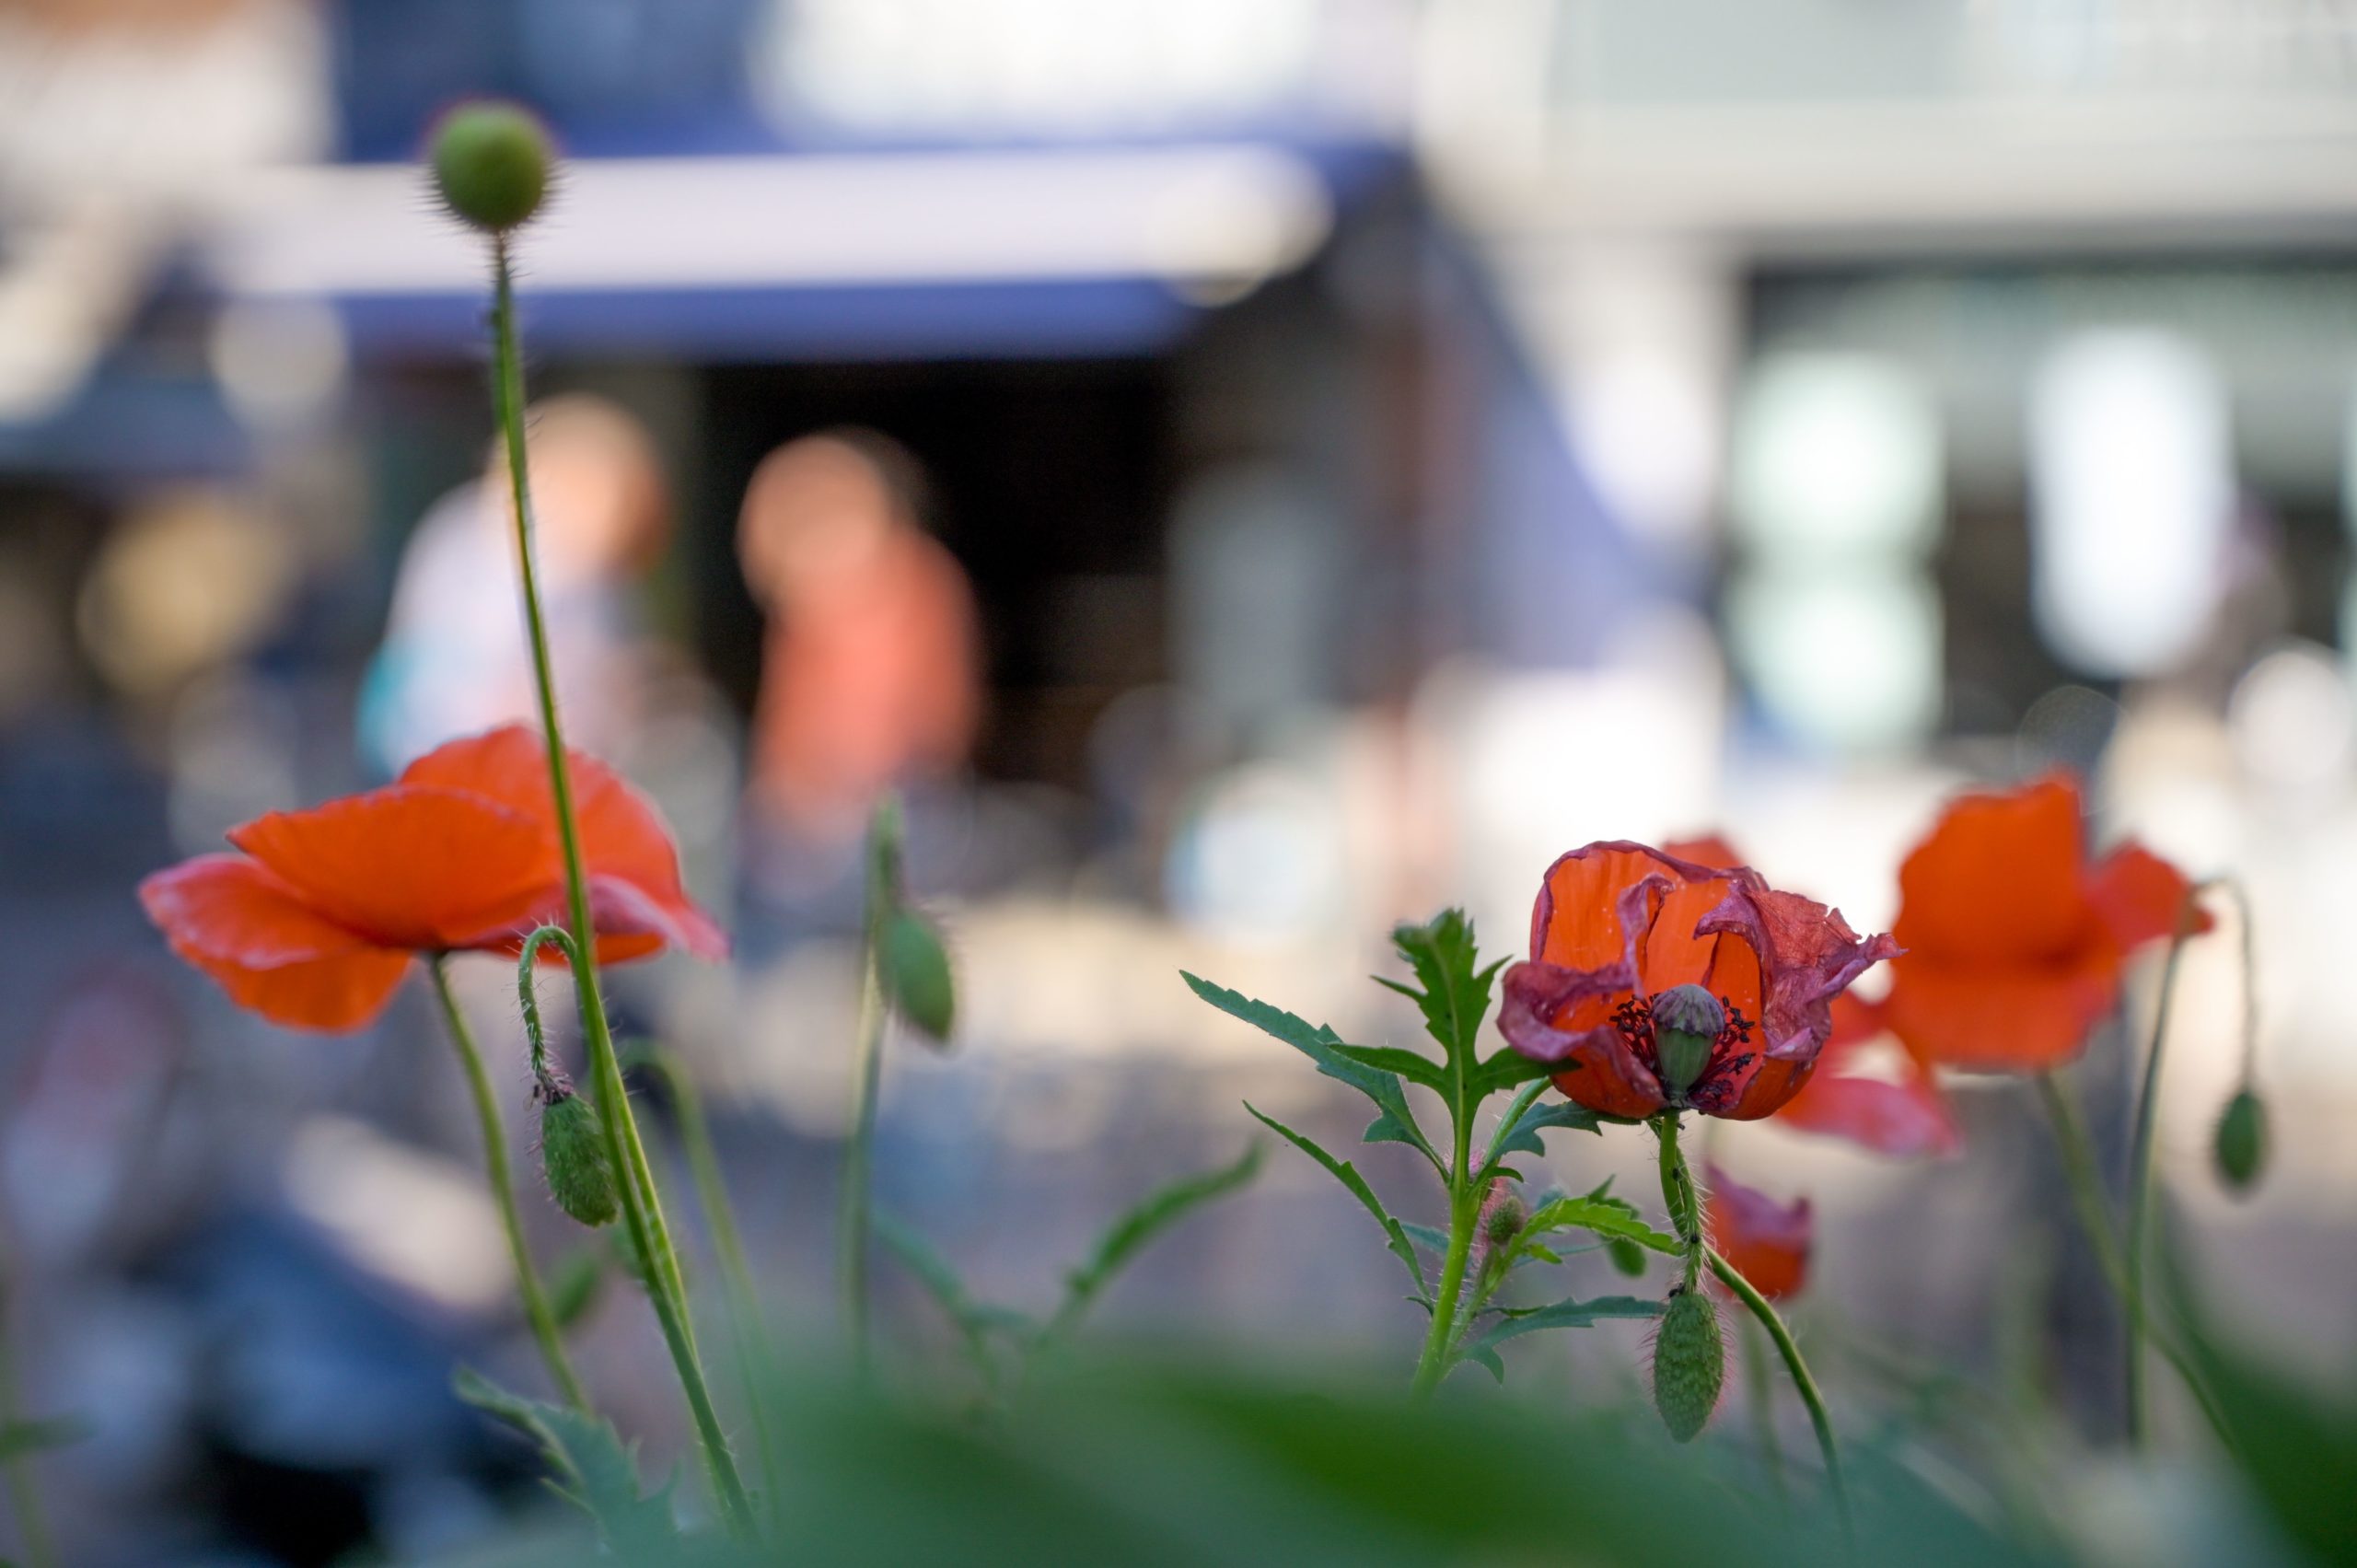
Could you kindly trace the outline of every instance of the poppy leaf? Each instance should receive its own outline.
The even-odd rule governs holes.
[[[1446,1084],[1445,1072],[1441,1065],[1413,1051],[1393,1048],[1367,1047],[1341,1043],[1332,1048],[1340,1053],[1362,1065],[1379,1071],[1393,1073],[1408,1080],[1438,1089]]]
[[[1547,1079],[1562,1068],[1562,1063],[1539,1062],[1507,1046],[1480,1063],[1474,1074],[1473,1087],[1478,1098],[1523,1084]]]
[[[1463,1358],[1474,1362],[1488,1370],[1500,1386],[1504,1386],[1505,1370],[1502,1358],[1492,1350],[1483,1346],[1475,1346],[1462,1353]]]
[[[459,1400],[513,1425],[537,1443],[554,1474],[552,1485],[593,1518],[614,1556],[625,1563],[675,1562],[682,1544],[671,1509],[668,1485],[650,1495],[643,1495],[635,1459],[610,1423],[570,1408],[532,1400],[502,1388],[463,1365],[454,1374],[453,1389]]]
[[[1086,1262],[1068,1275],[1065,1299],[1041,1336],[1044,1341],[1069,1332],[1119,1272],[1157,1236],[1197,1209],[1249,1183],[1257,1176],[1266,1148],[1257,1140],[1236,1161],[1217,1168],[1183,1177],[1156,1189],[1120,1216],[1103,1232]]]
[[[1608,1198],[1562,1198],[1552,1199],[1532,1212],[1524,1231],[1532,1237],[1563,1229],[1585,1229],[1607,1238],[1622,1237],[1665,1254],[1682,1255],[1684,1248],[1678,1238],[1646,1225],[1623,1201]]]
[[[1434,1254],[1445,1256],[1450,1247],[1450,1238],[1446,1231],[1439,1227],[1402,1222],[1400,1227],[1416,1243]]]
[[[1476,971],[1477,951],[1474,926],[1460,910],[1451,908],[1423,924],[1403,923],[1393,930],[1393,944],[1414,972],[1422,991],[1407,993],[1416,998],[1430,1031],[1452,1064],[1471,1061],[1480,1028],[1488,1011],[1494,981],[1502,962]]]
[[[1614,1296],[1587,1300],[1567,1299],[1533,1310],[1517,1312],[1490,1326],[1465,1348],[1464,1357],[1473,1359],[1512,1338],[1546,1329],[1589,1326],[1600,1320],[1656,1318],[1664,1311],[1660,1302],[1627,1296]]]
[[[1420,1295],[1428,1289],[1413,1246],[1402,1224],[1393,1217],[1350,1162],[1339,1160],[1310,1139],[1245,1103],[1251,1115],[1301,1150],[1335,1177],[1382,1225],[1387,1235],[1388,1249],[1399,1257],[1409,1271]],[[1446,1250],[1446,1237],[1441,1249]]]
[[[1001,1371],[989,1340],[994,1332],[1026,1342],[1037,1337],[1039,1326],[1023,1313],[978,1300],[971,1295],[953,1265],[920,1233],[891,1215],[877,1211],[872,1217],[873,1233],[911,1273],[958,1330],[962,1353],[986,1388],[995,1388]]]
[[[1538,1133],[1550,1128],[1569,1128],[1600,1134],[1600,1126],[1596,1112],[1571,1101],[1562,1100],[1544,1104],[1532,1103],[1524,1107],[1511,1121],[1502,1126],[1492,1144],[1490,1158],[1492,1163],[1509,1154],[1523,1153],[1542,1156],[1545,1151]]]
[[[1319,1072],[1364,1094],[1383,1112],[1368,1128],[1363,1142],[1403,1142],[1422,1152],[1437,1170],[1446,1167],[1417,1125],[1398,1075],[1357,1063],[1335,1049],[1344,1043],[1329,1028],[1311,1025],[1297,1016],[1182,971],[1182,977],[1198,996],[1214,1007],[1296,1049],[1311,1059]]]

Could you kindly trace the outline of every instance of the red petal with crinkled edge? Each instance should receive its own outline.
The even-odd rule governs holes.
[[[1714,1167],[1705,1166],[1705,1225],[1716,1250],[1763,1295],[1774,1301],[1798,1293],[1805,1284],[1813,1239],[1813,1219],[1810,1201],[1805,1197],[1788,1205],[1731,1179]]]
[[[138,889],[143,907],[180,957],[215,981],[235,1003],[285,1027],[336,1032],[361,1028],[379,1016],[412,961],[408,952],[382,947],[319,914],[263,865],[240,854],[202,855],[145,878]]]
[[[1605,1114],[1641,1120],[1663,1109],[1665,1101],[1655,1075],[1631,1052],[1626,1040],[1610,1019],[1611,1009],[1631,993],[1631,972],[1626,964],[1583,971],[1538,961],[1523,961],[1510,966],[1502,976],[1498,1028],[1515,1050],[1538,1061],[1562,1064],[1552,1081],[1573,1101]]]
[[[1932,1072],[1910,1053],[1898,1052],[1900,1074],[1897,1080],[1846,1074],[1842,1066],[1864,1046],[1888,1034],[1878,1008],[1846,993],[1833,1002],[1833,1030],[1820,1054],[1817,1074],[1777,1113],[1780,1126],[1843,1138],[1877,1153],[1904,1157],[1952,1155],[1961,1147],[1961,1134],[1949,1106]]]
[[[1799,895],[1764,887],[1751,877],[1729,892],[1723,903],[1701,921],[1701,931],[1735,934],[1744,938],[1757,957],[1766,994],[1759,1018],[1762,1028],[1758,1046],[1771,1059],[1805,1062],[1813,1059],[1831,1031],[1830,1003],[1873,964],[1896,957],[1901,950],[1890,935],[1860,936],[1838,912]]]
[[[632,925],[616,933],[627,939],[612,945],[617,953],[637,957],[656,950],[643,940],[655,934],[704,958],[725,958],[730,947],[726,934],[685,890],[675,844],[656,807],[621,776],[589,754],[567,747],[568,771],[586,867],[592,879],[601,960],[609,957],[607,910]],[[544,826],[544,851],[553,870],[549,879],[562,887],[563,870],[544,742],[538,732],[517,724],[447,743],[413,761],[401,776],[404,782],[467,789],[524,812]]]

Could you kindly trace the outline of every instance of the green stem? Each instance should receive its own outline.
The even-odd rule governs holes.
[[[18,1537],[29,1568],[57,1568],[58,1560],[38,1483],[32,1473],[33,1453],[29,1448],[10,1453],[4,1462],[7,1488],[17,1526]],[[19,1402],[15,1373],[10,1314],[0,1310],[0,1425],[13,1424],[26,1419]],[[13,1305],[13,1278],[0,1274],[0,1307]]]
[[[2092,1141],[2073,1103],[2052,1073],[2042,1073],[2036,1079],[2040,1097],[2054,1125],[2059,1150],[2077,1215],[2108,1285],[2132,1320],[2142,1318],[2144,1303],[2129,1291],[2127,1265],[2113,1226]],[[2141,1324],[2152,1343],[2177,1372],[2223,1442],[2232,1443],[2223,1416],[2181,1346],[2145,1319]]]
[[[429,960],[429,970],[448,1030],[469,1081],[482,1132],[487,1181],[502,1223],[527,1318],[553,1381],[566,1401],[584,1414],[592,1413],[591,1402],[564,1350],[562,1336],[528,1250],[517,1204],[507,1144],[499,1101],[482,1055],[450,984],[446,956],[435,954]]]
[[[1746,1305],[1777,1347],[1794,1384],[1808,1411],[1826,1468],[1830,1490],[1847,1539],[1852,1530],[1851,1507],[1832,1425],[1821,1393],[1794,1338],[1772,1305],[1721,1255],[1705,1244],[1702,1254],[1713,1274]]]
[[[838,1270],[843,1330],[848,1337],[854,1371],[863,1381],[870,1374],[872,1351],[867,1311],[871,1175],[886,1016],[877,969],[876,922],[870,919],[863,944],[860,1009],[853,1068],[853,1099],[839,1201]]]
[[[737,1219],[711,1136],[700,1090],[674,1056],[661,1050],[648,1050],[643,1058],[664,1079],[676,1110],[679,1136],[724,1279],[738,1363],[761,1465],[772,1497],[778,1493],[783,1469],[764,1412],[763,1386],[774,1364]]]
[[[1772,1379],[1768,1359],[1768,1348],[1762,1342],[1756,1318],[1739,1319],[1749,1403],[1758,1444],[1774,1494],[1781,1504],[1787,1496],[1782,1452],[1775,1420]]]
[[[1414,1373],[1411,1390],[1418,1399],[1428,1395],[1449,1368],[1452,1350],[1457,1342],[1458,1307],[1474,1236],[1480,1226],[1485,1183],[1469,1180],[1471,1122],[1470,1106],[1461,1106],[1461,1095],[1452,1100],[1454,1129],[1452,1165],[1449,1179],[1451,1212],[1450,1241],[1433,1306],[1432,1323]]]
[[[1685,1247],[1684,1289],[1692,1290],[1698,1283],[1703,1250],[1700,1203],[1680,1146],[1681,1113],[1671,1109],[1655,1117],[1652,1124],[1658,1139],[1658,1166],[1664,1198],[1674,1230]]]
[[[648,1275],[648,1293],[700,1434],[704,1458],[724,1513],[740,1532],[751,1533],[752,1512],[709,1394],[685,1308],[684,1282],[621,1077],[597,973],[594,923],[554,686],[552,656],[535,566],[523,410],[523,383],[515,318],[511,256],[505,234],[493,238],[494,393],[510,475],[523,605],[567,888],[567,914],[573,942],[572,967],[598,1115],[615,1173],[626,1226]]]
[[[2200,885],[2188,889],[2167,952],[2156,1002],[2153,1033],[2144,1065],[2131,1145],[2123,1267],[2127,1297],[2126,1330],[2124,1336],[2126,1425],[2131,1446],[2142,1447],[2147,1434],[2143,1356],[2147,1315],[2143,1265],[2148,1232],[2159,1092],[2167,1032],[2182,956],[2199,909]]]

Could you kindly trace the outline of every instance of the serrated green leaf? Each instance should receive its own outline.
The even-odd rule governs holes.
[[[1039,1326],[1025,1314],[972,1298],[954,1267],[920,1233],[880,1210],[871,1215],[873,1233],[912,1275],[958,1330],[960,1351],[986,1392],[998,1389],[1003,1368],[991,1342],[994,1333],[1026,1343],[1038,1338]]]
[[[1248,1183],[1259,1173],[1265,1147],[1256,1141],[1232,1164],[1166,1183],[1120,1215],[1104,1231],[1087,1260],[1068,1276],[1065,1298],[1045,1332],[1047,1338],[1059,1336],[1071,1329],[1128,1261],[1158,1236],[1196,1209]]]
[[[1309,1156],[1337,1179],[1381,1225],[1387,1234],[1387,1245],[1409,1271],[1420,1295],[1429,1294],[1417,1254],[1404,1227],[1387,1210],[1351,1162],[1339,1160],[1312,1140],[1246,1103],[1246,1109],[1250,1114]],[[1440,1250],[1446,1251],[1447,1241],[1444,1238]]]
[[[566,1407],[533,1400],[503,1388],[463,1365],[453,1376],[453,1389],[459,1399],[516,1426],[537,1443],[555,1475],[551,1484],[591,1516],[614,1556],[623,1563],[655,1565],[675,1562],[682,1543],[671,1511],[668,1485],[652,1495],[642,1495],[635,1460],[610,1423]]]
[[[94,1431],[89,1423],[78,1416],[63,1416],[18,1419],[0,1424],[0,1462],[9,1461],[29,1454],[66,1446],[85,1440]]]
[[[1507,1047],[1500,1050],[1480,1063],[1471,1080],[1477,1095],[1486,1095],[1536,1080],[1548,1079],[1563,1068],[1563,1063],[1540,1062]]]
[[[1441,1065],[1413,1051],[1394,1048],[1360,1046],[1338,1042],[1331,1049],[1362,1065],[1377,1071],[1392,1073],[1410,1081],[1437,1089],[1446,1084],[1445,1070]]]
[[[1450,1237],[1446,1231],[1439,1227],[1400,1221],[1400,1228],[1416,1243],[1436,1255],[1445,1256],[1450,1247]]]
[[[1659,1252],[1682,1256],[1684,1248],[1678,1238],[1646,1225],[1624,1201],[1607,1197],[1566,1198],[1552,1199],[1532,1211],[1523,1234],[1534,1237],[1559,1230],[1580,1228],[1606,1237],[1621,1237]]]
[[[1550,1128],[1568,1128],[1601,1134],[1596,1113],[1568,1099],[1541,1104],[1526,1103],[1510,1122],[1503,1123],[1491,1146],[1490,1159],[1493,1163],[1509,1154],[1523,1153],[1544,1156],[1544,1148],[1538,1133]]]
[[[1200,999],[1301,1051],[1314,1062],[1319,1072],[1361,1092],[1374,1102],[1381,1113],[1370,1126],[1363,1142],[1397,1141],[1419,1149],[1439,1170],[1444,1163],[1417,1126],[1398,1075],[1357,1063],[1335,1049],[1344,1043],[1327,1027],[1311,1025],[1297,1016],[1181,970],[1182,977]]]
[[[1627,1296],[1614,1296],[1585,1301],[1568,1299],[1533,1310],[1521,1310],[1492,1324],[1459,1352],[1464,1358],[1477,1360],[1480,1352],[1493,1352],[1498,1344],[1524,1334],[1550,1328],[1587,1326],[1603,1319],[1656,1318],[1664,1309],[1659,1302]]]
[[[1478,958],[1473,924],[1459,909],[1447,909],[1424,924],[1404,923],[1393,929],[1393,943],[1416,975],[1422,992],[1406,992],[1417,1001],[1430,1033],[1443,1048],[1446,1061],[1456,1065],[1473,1062],[1480,1027],[1489,1008],[1492,983],[1503,961],[1476,971]]]

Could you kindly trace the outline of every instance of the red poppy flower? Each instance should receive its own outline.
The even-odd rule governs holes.
[[[301,811],[271,813],[229,831],[238,854],[206,854],[145,878],[139,889],[142,904],[178,954],[219,983],[235,1002],[283,1025],[330,1031],[356,1029],[379,1015],[417,954],[461,950],[518,951],[523,934],[564,915],[564,875],[542,743],[535,731],[514,725],[446,745],[414,761],[394,784]],[[627,961],[676,944],[708,958],[726,955],[726,936],[685,893],[673,844],[655,807],[603,763],[571,750],[571,773],[600,961]]]
[[[2131,842],[2090,864],[2086,854],[2079,792],[2073,781],[2057,775],[2009,792],[1968,796],[1955,802],[1900,868],[1901,908],[1894,933],[1908,949],[1898,962],[1883,1016],[1913,1053],[1925,1062],[1984,1070],[2042,1071],[2078,1052],[2093,1026],[2116,1005],[2125,960],[2134,949],[2172,934],[2184,908],[2189,883],[2175,867]]]
[[[1714,1167],[1705,1167],[1705,1227],[1716,1250],[1763,1295],[1772,1300],[1797,1294],[1805,1284],[1813,1236],[1811,1202],[1805,1197],[1787,1205],[1730,1179]]]
[[[1774,890],[1747,867],[1716,870],[1635,842],[1598,842],[1562,856],[1550,868],[1534,908],[1531,958],[1504,973],[1499,1028],[1523,1054],[1561,1066],[1553,1081],[1573,1101],[1606,1114],[1638,1120],[1672,1108],[1748,1121],[1774,1113],[1805,1083],[1830,1028],[1829,1005],[1865,967],[1898,951],[1889,936],[1860,937],[1838,913],[1798,895]],[[1707,1015],[1714,1030],[1689,1062],[1665,1073],[1655,1025],[1655,1005],[1675,996],[1688,1029]]]
[[[1898,1077],[1885,1078],[1842,1071],[1863,1049],[1888,1032],[1879,1005],[1844,993],[1832,1005],[1832,1030],[1818,1058],[1818,1071],[1776,1116],[1779,1125],[1840,1137],[1877,1152],[1900,1157],[1954,1154],[1961,1145],[1961,1133],[1930,1066],[1909,1053],[1899,1053]]]

